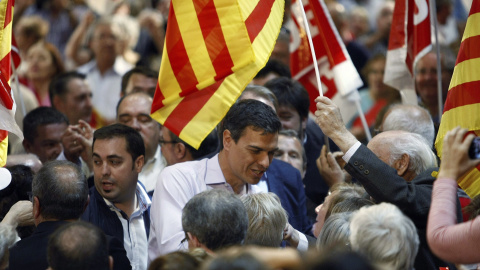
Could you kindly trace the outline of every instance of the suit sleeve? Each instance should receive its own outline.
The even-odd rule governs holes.
[[[412,219],[416,226],[425,228],[431,200],[432,183],[427,183],[423,184],[419,183],[408,182],[397,174],[397,171],[382,161],[372,152],[366,147],[363,144],[350,159],[345,168],[349,173],[363,185],[367,192],[377,203],[384,202],[388,202],[393,204],[400,208],[404,213]],[[431,176],[425,176],[425,178],[429,177],[434,178]]]

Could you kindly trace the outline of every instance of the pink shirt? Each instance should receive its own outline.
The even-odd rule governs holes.
[[[454,179],[440,178],[435,181],[433,189],[431,206],[429,214],[427,229],[427,237],[428,243],[432,251],[439,257],[444,260],[455,263],[468,264],[480,262],[480,216],[473,220],[464,223],[456,224],[456,201],[457,183]]]

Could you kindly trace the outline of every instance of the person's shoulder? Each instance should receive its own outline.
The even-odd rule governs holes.
[[[77,72],[81,73],[82,74],[87,74],[91,71],[96,67],[96,62],[95,60],[91,60],[91,61],[82,65],[78,67],[77,68]]]

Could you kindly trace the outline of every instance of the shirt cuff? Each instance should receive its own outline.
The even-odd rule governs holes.
[[[299,242],[297,248],[298,251],[307,251],[308,249],[308,241],[306,237],[303,233],[299,232]]]
[[[351,158],[355,153],[361,145],[361,144],[358,140],[353,146],[349,148],[349,150],[345,153],[343,157],[342,157],[344,161],[348,163]]]

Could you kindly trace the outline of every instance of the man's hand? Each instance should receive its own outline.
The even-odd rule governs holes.
[[[283,240],[284,240],[291,246],[295,248],[297,248],[300,240],[299,233],[296,229],[295,229],[288,223],[287,223],[285,228],[284,229]]]
[[[463,175],[479,164],[480,164],[480,159],[469,159],[468,152],[469,148],[475,136],[472,134],[468,134],[465,138],[465,134],[469,131],[466,129],[462,129],[457,127],[449,132],[444,137],[442,153],[442,161],[438,177],[441,178],[449,178],[457,180]]]
[[[317,109],[315,113],[316,118],[315,120],[322,130],[326,136],[330,137],[341,150],[341,151],[345,153],[352,146],[357,142],[357,139],[348,131],[343,122],[339,109],[329,98],[325,97],[319,97],[314,101],[318,102],[316,104]]]
[[[14,227],[21,226],[29,226],[34,225],[33,213],[33,209],[32,202],[28,201],[19,201],[13,205],[5,216],[1,223],[9,225]]]
[[[320,174],[323,178],[329,187],[330,189],[334,185],[338,183],[345,182],[345,175],[342,169],[338,163],[337,164],[336,156],[341,156],[344,154],[341,152],[337,152],[333,153],[327,152],[325,144],[322,148],[319,158],[315,161]]]

